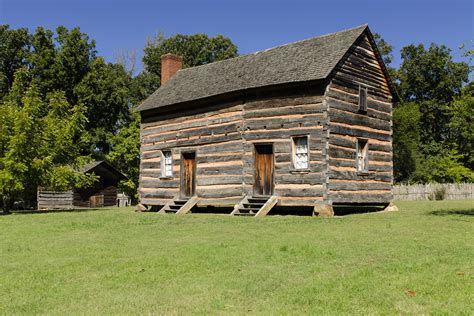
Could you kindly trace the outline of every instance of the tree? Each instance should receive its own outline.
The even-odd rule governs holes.
[[[454,149],[450,149],[442,148],[442,150],[439,154],[428,156],[422,160],[413,176],[413,181],[419,183],[429,183],[427,182],[447,183],[474,182],[474,172],[470,169],[464,166],[460,160],[463,157]]]
[[[417,104],[413,102],[409,103],[404,103],[393,109],[393,153],[394,175],[395,182],[411,181],[419,163],[420,157],[419,147],[420,133],[419,129],[420,115],[419,108]]]
[[[374,32],[373,36],[382,59],[386,67],[393,84],[396,85],[397,71],[395,68],[391,67],[391,63],[393,62],[394,55],[393,57],[393,46],[387,42],[382,38],[380,34]]]
[[[160,79],[158,75],[143,70],[140,74],[133,78],[130,87],[130,101],[132,105],[137,105],[144,100],[155,91],[160,87]]]
[[[92,146],[89,150],[101,157],[109,152],[110,148],[109,142],[109,138],[118,131],[121,126],[129,123],[129,87],[131,79],[122,66],[117,64],[106,63],[100,56],[92,62],[89,72],[83,78],[74,88],[74,93],[79,104],[84,105],[87,109],[87,115],[88,121],[87,128],[92,138]]]
[[[410,45],[403,48],[401,52],[403,61],[399,69],[400,91],[402,100],[406,102],[418,102],[421,115],[420,125],[422,126],[421,131],[421,143],[424,144],[424,151],[433,151],[433,145],[449,139],[449,134],[448,124],[450,120],[447,109],[454,97],[460,94],[461,89],[464,83],[468,81],[469,69],[468,64],[461,62],[453,62],[450,50],[446,46],[433,44],[426,51],[422,43],[418,45]]]
[[[451,118],[448,125],[451,137],[450,142],[457,145],[458,152],[462,156],[459,160],[463,162],[465,166],[474,171],[474,124],[473,120],[474,116],[474,82],[469,82],[471,83],[463,88],[460,96],[456,97],[448,109],[448,114]]]
[[[56,189],[88,185],[95,181],[95,177],[78,172],[78,167],[87,161],[88,157],[80,155],[81,143],[84,139],[86,118],[84,106],[70,107],[63,91],[56,91],[43,98],[38,87],[34,83],[27,85],[28,71],[24,68],[20,68],[15,75],[15,80],[9,94],[0,106],[0,114],[6,126],[0,129],[0,192],[3,202],[3,211],[8,213],[12,202],[16,197],[30,198],[35,196],[37,186],[43,185]]]
[[[30,72],[34,82],[38,87],[43,95],[47,93],[61,88],[60,79],[56,73],[58,66],[55,65],[57,56],[57,49],[54,42],[53,35],[54,37],[54,32],[50,30],[46,30],[42,27],[38,27],[32,37],[32,51],[28,58],[29,66],[31,70]]]
[[[180,34],[167,38],[160,32],[154,40],[149,40],[144,50],[143,64],[148,72],[161,76],[161,56],[167,53],[172,53],[183,57],[183,68],[192,67],[230,58],[237,56],[237,47],[233,44],[231,40],[221,35],[213,37],[209,37],[205,34],[184,35]]]
[[[61,88],[65,93],[68,100],[71,104],[76,104],[77,100],[73,92],[76,85],[80,83],[84,77],[89,71],[92,63],[96,57],[95,40],[90,40],[87,34],[81,32],[78,27],[69,30],[63,26],[59,26],[56,30],[57,35],[56,40],[58,47],[55,64],[55,73],[59,81],[57,88]]]
[[[445,46],[433,44],[426,50],[423,44],[405,46],[401,51],[401,56],[403,60],[399,70],[400,92],[402,99],[407,102],[412,101],[418,102],[425,101],[437,101],[441,104],[452,101],[454,96],[459,95],[464,83],[468,82],[469,66],[463,62],[453,62],[451,54],[451,50]]]
[[[22,28],[15,30],[10,29],[8,25],[0,25],[0,100],[7,94],[13,83],[15,71],[19,68],[26,65],[31,42],[31,38],[26,28]]]
[[[137,195],[138,186],[140,158],[140,115],[136,112],[131,112],[131,120],[128,126],[124,126],[119,132],[110,139],[113,150],[106,156],[107,159],[127,176],[127,180],[121,181],[120,188],[131,197],[133,202],[138,201],[138,193]]]

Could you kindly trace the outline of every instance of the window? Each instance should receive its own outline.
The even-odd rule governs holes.
[[[366,112],[367,110],[367,87],[359,86],[359,111],[362,112]]]
[[[359,139],[357,143],[357,153],[356,162],[357,172],[364,173],[368,173],[368,141],[363,139]]]
[[[293,167],[296,169],[308,169],[309,165],[308,144],[308,139],[307,135],[302,137],[294,137],[293,140]]]
[[[172,177],[173,173],[173,166],[172,155],[171,151],[162,151],[162,165],[161,163],[162,169],[162,176],[165,177]]]

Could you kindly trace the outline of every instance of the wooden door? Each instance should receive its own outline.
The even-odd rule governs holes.
[[[255,145],[255,174],[254,191],[254,195],[273,195],[273,176],[274,168],[273,145]]]
[[[104,206],[104,195],[102,194],[95,194],[97,195],[90,196],[89,201],[89,207],[93,208],[102,207]]]
[[[182,153],[181,174],[181,197],[190,197],[194,195],[195,191],[195,186],[196,182],[195,180],[196,164],[195,153]]]

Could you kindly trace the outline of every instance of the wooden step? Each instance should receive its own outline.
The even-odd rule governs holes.
[[[256,203],[265,204],[268,200],[268,198],[258,198],[250,197],[252,198],[248,198],[248,202],[252,203]]]
[[[245,203],[245,202],[241,204],[245,207],[258,207],[258,208],[262,207],[265,203]]]
[[[278,201],[275,196],[245,196],[240,202],[240,203],[235,205],[233,210],[230,215],[249,216],[253,216],[260,217],[264,216],[275,206]]]
[[[185,204],[180,205],[181,207],[177,213],[178,214],[186,214],[192,211],[190,210],[196,205],[198,201],[198,197],[196,196],[194,196],[187,200]],[[183,200],[177,200],[180,202]]]

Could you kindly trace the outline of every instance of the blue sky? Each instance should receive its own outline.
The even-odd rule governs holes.
[[[154,0],[83,0],[0,0],[0,24],[10,24],[12,28],[27,27],[33,31],[38,25],[53,29],[60,24],[69,27],[78,26],[92,38],[96,40],[99,54],[109,61],[114,61],[119,53],[136,49],[139,62],[147,39],[160,31],[169,36],[178,33],[190,34],[197,33],[205,33],[209,35],[222,34],[232,39],[239,49],[240,54],[248,53],[368,23],[372,31],[380,33],[395,49],[395,64],[399,63],[399,51],[403,46],[413,43],[423,43],[428,45],[432,42],[444,44],[451,48],[456,60],[462,60],[458,46],[464,43],[470,47],[474,44],[473,27],[474,12],[473,1],[461,0],[410,0],[393,1],[389,0],[365,0],[361,1],[335,0],[318,1],[298,0],[289,1],[251,0],[232,1],[216,0],[193,1],[189,0],[168,1]]]

